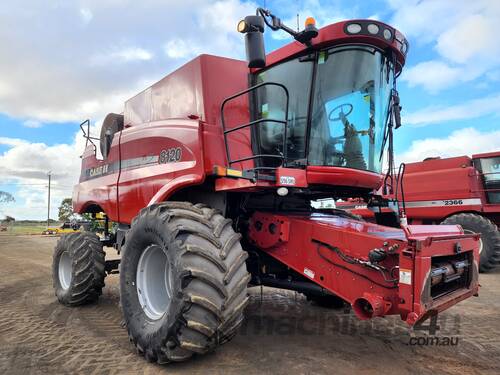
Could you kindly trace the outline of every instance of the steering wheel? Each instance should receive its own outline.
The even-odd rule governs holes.
[[[341,114],[345,115],[343,116],[348,116],[353,110],[353,105],[349,103],[344,103],[337,106],[331,110],[328,116],[329,121],[333,121],[332,122],[341,120]],[[338,112],[338,116],[336,118],[332,116]],[[344,109],[348,109],[345,113]]]

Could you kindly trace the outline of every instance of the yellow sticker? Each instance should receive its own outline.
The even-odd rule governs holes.
[[[237,177],[241,177],[242,175],[242,171],[231,169],[227,169],[226,174],[228,176]]]
[[[269,114],[269,107],[268,103],[263,103],[261,109],[261,113],[263,118],[267,118]]]
[[[322,64],[324,63],[326,59],[326,55],[325,51],[322,51],[319,53],[318,64]]]

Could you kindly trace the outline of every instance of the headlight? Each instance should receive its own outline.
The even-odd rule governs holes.
[[[406,54],[407,52],[408,46],[406,40],[404,40],[401,44],[401,49],[400,49],[403,54]]]
[[[249,29],[248,24],[244,21],[246,20],[242,20],[238,22],[237,27],[237,31],[241,33],[245,33],[249,31]]]
[[[362,29],[360,24],[354,23],[347,25],[346,30],[349,34],[358,34],[361,30]]]
[[[371,23],[372,24],[368,24],[367,29],[369,33],[375,35],[379,33],[379,26],[375,24]]]
[[[388,29],[384,29],[383,34],[384,38],[389,41],[392,39],[392,32]]]

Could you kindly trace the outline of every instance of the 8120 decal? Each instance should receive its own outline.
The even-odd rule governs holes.
[[[161,151],[159,157],[159,163],[162,164],[170,163],[175,162],[179,162],[182,158],[182,151],[180,147],[177,147],[173,148],[169,148]]]

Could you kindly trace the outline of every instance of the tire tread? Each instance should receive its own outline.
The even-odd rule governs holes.
[[[213,350],[218,346],[228,341],[234,336],[242,322],[244,310],[249,301],[247,287],[250,277],[245,265],[248,254],[241,248],[240,241],[241,235],[232,229],[232,220],[223,217],[219,211],[201,204],[194,204],[187,202],[166,202],[144,208],[132,222],[132,228],[140,222],[161,223],[164,229],[172,234],[171,242],[176,244],[179,252],[178,257],[180,261],[178,265],[181,289],[173,292],[181,294],[182,305],[179,310],[181,312],[161,347],[144,347],[144,341],[141,346],[128,327],[130,337],[140,353],[156,362],[161,363],[186,360],[195,354],[202,354]]]

